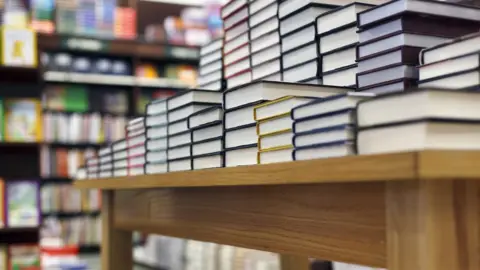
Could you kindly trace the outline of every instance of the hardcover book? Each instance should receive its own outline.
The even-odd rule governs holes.
[[[40,102],[38,100],[30,99],[6,99],[4,104],[5,114],[4,130],[5,132],[5,140],[12,142],[37,142],[42,140],[42,111]]]
[[[6,186],[6,203],[7,209],[6,222],[8,227],[36,227],[40,225],[40,209],[39,186],[37,181],[9,181]]]

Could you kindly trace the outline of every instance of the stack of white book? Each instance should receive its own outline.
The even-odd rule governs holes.
[[[351,92],[355,88],[343,88],[344,94],[334,96],[320,100],[311,102],[297,107],[292,110],[293,127],[294,135],[293,142],[295,150],[293,155],[295,160],[304,160],[335,157],[351,155],[355,154],[355,109],[358,102],[364,99],[372,97],[374,95],[369,93]]]
[[[223,55],[222,51],[223,47],[223,37],[218,39],[214,40],[202,47],[200,50],[199,76],[197,82],[200,88],[207,90],[219,91],[223,89]]]
[[[168,139],[167,134],[167,126],[168,122],[167,115],[167,99],[160,99],[150,102],[146,107],[146,141],[145,145],[146,149],[146,153],[145,158],[146,158],[145,173],[148,174],[164,173],[168,171],[167,160],[167,143]]]
[[[480,32],[456,39],[451,42],[441,44],[431,48],[426,49],[421,52],[420,60],[422,64],[419,68],[419,87],[424,88],[440,88],[463,89],[480,89]]]
[[[111,145],[109,145],[99,149],[98,154],[99,172],[98,177],[101,178],[105,178],[112,177],[113,175],[113,154]]]
[[[224,74],[226,81],[227,87],[230,88],[253,81],[252,80],[250,54],[250,46],[249,19],[249,9],[247,0],[233,0],[222,6],[221,15],[223,20],[224,34],[223,60]]]
[[[401,91],[417,84],[418,78],[418,54],[422,48],[434,46],[460,36],[478,31],[480,24],[480,9],[463,5],[429,0],[395,0],[385,4],[369,9],[358,14],[358,20],[360,43],[357,49],[358,72],[357,77],[357,84],[360,91],[366,91],[378,93]]]
[[[275,0],[261,0],[257,1],[250,1],[249,6],[250,18],[249,16],[250,34],[250,44],[252,71],[252,80],[266,80],[281,81],[281,58],[280,37],[278,29],[279,24],[277,15],[278,11],[278,2]]]
[[[322,14],[316,18],[316,26],[318,38],[317,41],[322,63],[321,68],[321,76],[324,84],[341,86],[356,87],[357,64],[356,61],[356,47],[359,41],[359,36],[357,32],[357,13],[361,12],[373,7],[373,5],[360,3],[354,3],[344,6]]]
[[[319,76],[320,66],[320,62],[315,37],[316,28],[315,25],[315,18],[319,15],[338,7],[338,5],[324,4],[325,1],[310,1],[288,0],[280,3],[278,15],[280,19],[280,29],[282,48],[282,67],[283,81],[290,82],[304,82],[321,84],[322,82]]]
[[[223,119],[223,109],[221,105],[215,105],[192,114],[188,117],[188,124],[191,134],[191,141],[192,169],[202,169],[223,167],[223,129],[222,125]]]
[[[128,122],[127,129],[126,141],[127,147],[127,159],[128,175],[141,175],[145,173],[145,155],[146,151],[145,146],[146,137],[145,135],[146,131],[145,124],[145,117],[139,117]]]
[[[333,270],[387,270],[382,268],[377,268],[365,266],[358,265],[352,264],[342,263],[338,262],[334,262],[333,265]]]
[[[112,144],[113,158],[113,176],[116,177],[127,176],[128,174],[127,150],[127,144],[126,139],[121,139],[117,141],[116,141]]]
[[[344,92],[343,88],[308,84],[279,82],[271,81],[257,81],[228,90],[224,92],[224,102],[223,104],[225,112],[224,121],[224,137],[225,167],[257,164],[258,146],[258,138],[256,128],[256,123],[253,114],[254,107],[262,102],[274,100],[285,96],[322,97],[330,96]]]
[[[167,117],[168,120],[167,129],[168,140],[167,145],[167,153],[168,171],[175,171],[192,170],[191,146],[192,140],[188,124],[188,117],[197,112],[213,106],[221,104],[222,100],[222,94],[223,93],[205,90],[189,90],[167,99],[167,106],[168,110]]]
[[[289,96],[263,103],[254,108],[254,118],[256,122],[256,129],[258,137],[258,145],[257,164],[264,164],[289,161],[293,160],[292,155],[292,151],[293,147],[292,142],[293,133],[292,128],[291,110],[295,107],[312,101],[315,98]]]
[[[88,156],[86,158],[86,166],[87,178],[90,179],[97,179],[99,174],[99,159],[96,155],[96,152],[94,155]]]
[[[480,93],[456,90],[417,90],[419,91],[403,92],[381,96],[358,104],[358,130],[357,145],[359,154],[370,154],[424,150],[432,149],[453,150],[480,150],[480,109],[478,105],[480,101]]]

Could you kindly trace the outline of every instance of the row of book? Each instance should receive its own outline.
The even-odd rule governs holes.
[[[40,172],[41,176],[45,178],[52,177],[67,177],[71,178],[75,176],[78,168],[83,166],[85,161],[85,157],[91,155],[95,152],[95,148],[79,149],[73,149],[69,148],[57,147],[42,146],[40,152]]]
[[[43,214],[47,215],[52,214],[53,217],[58,213],[60,217],[64,214],[74,216],[83,212],[92,213],[100,210],[101,200],[100,192],[97,190],[90,190],[84,195],[80,190],[76,189],[70,184],[60,184],[58,185],[43,185],[41,189],[41,209]]]
[[[31,245],[23,244],[15,244],[13,245],[0,245],[0,270],[21,269],[41,269],[40,246],[32,244]]]
[[[40,203],[40,199],[39,182],[34,180],[25,180],[5,181],[0,179],[0,228],[7,227],[11,228],[26,227],[39,227],[41,222]]]
[[[60,239],[64,246],[98,246],[101,241],[101,216],[80,216],[67,219],[60,220],[54,217],[45,217],[43,221],[41,232],[42,238],[53,238]]]

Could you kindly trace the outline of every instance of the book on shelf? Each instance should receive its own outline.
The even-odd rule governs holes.
[[[278,32],[279,31],[279,27],[280,25],[278,17],[275,15],[268,18],[263,20],[263,21],[259,23],[255,26],[251,28],[250,29],[249,34],[250,32],[250,40],[257,40],[261,38],[274,31]]]
[[[291,117],[290,112],[285,113],[277,115],[278,116],[271,117],[267,119],[259,121],[256,124],[256,134],[260,136],[263,135],[284,131],[292,129],[292,121]]]
[[[191,154],[193,157],[206,155],[209,154],[219,153],[223,151],[223,137],[219,137],[210,139],[195,143],[191,145]]]
[[[266,164],[284,162],[292,161],[293,160],[292,151],[293,153],[293,148],[290,144],[286,146],[282,146],[280,147],[267,149],[263,150],[259,150],[257,154],[257,164]]]
[[[207,126],[203,126],[199,128],[194,128],[191,130],[192,136],[192,142],[194,143],[204,141],[209,139],[216,138],[223,136],[223,127],[222,123],[214,123]]]
[[[158,115],[163,114],[167,112],[167,100],[166,98],[162,98],[160,99],[156,99],[149,102],[146,106],[145,113],[146,111],[146,117],[147,119],[149,115]]]
[[[362,73],[371,70],[375,70],[387,66],[392,66],[398,64],[403,64],[411,66],[414,66],[418,64],[418,59],[420,51],[424,48],[421,47],[400,46],[400,48],[396,48],[371,56],[363,58],[358,64],[357,72]],[[323,68],[327,70],[333,69],[336,67],[336,63],[332,62],[329,55],[323,55]],[[346,56],[340,55],[336,58],[340,61],[343,61],[339,59],[351,59],[351,55]]]
[[[260,151],[264,151],[272,149],[278,149],[283,147],[287,147],[292,148],[292,144],[293,132],[291,128],[289,129],[281,130],[261,135],[258,136],[258,147]]]
[[[257,105],[266,101],[260,100],[254,102],[241,105],[229,110],[224,111],[224,123],[225,129],[228,129],[243,125],[254,124],[255,120],[252,113]]]
[[[191,129],[201,127],[205,125],[211,125],[212,123],[216,123],[223,120],[223,110],[221,105],[215,105],[210,107],[196,112],[191,114],[188,118],[188,125],[189,129]]]
[[[39,182],[32,180],[22,180],[18,181],[7,181],[5,191],[6,215],[6,222],[7,227],[39,227],[41,218],[40,213],[40,207]]]
[[[277,16],[278,7],[278,3],[275,1],[270,1],[267,5],[262,7],[261,9],[253,10],[252,9],[253,4],[249,4],[250,11],[249,18],[249,27],[253,27],[259,24],[265,20],[266,18],[270,18],[274,16]],[[265,1],[263,2],[267,2],[269,1]]]
[[[40,247],[36,245],[28,245],[25,244],[21,245],[10,245],[8,248],[8,260],[9,264],[8,269],[27,269],[38,270],[42,269],[41,264],[40,251]]]
[[[252,66],[251,71],[252,75],[252,79],[253,81],[257,80],[261,80],[269,76],[270,75],[275,74],[281,72],[282,65],[282,61],[279,56],[278,58],[271,59],[262,63]]]
[[[232,167],[257,164],[257,158],[258,148],[256,143],[252,144],[246,145],[230,148],[225,148],[224,159],[224,167]]]
[[[292,139],[293,144],[295,148],[300,147],[307,147],[311,145],[319,145],[332,142],[333,141],[353,141],[355,138],[355,133],[356,127],[352,124],[342,124],[340,125],[327,127],[325,128],[315,129],[303,132],[295,133]]]
[[[357,25],[357,14],[361,12],[369,9],[375,6],[379,1],[370,1],[371,4],[359,2],[356,2],[341,6],[332,10],[326,12],[320,15],[316,19],[316,34],[320,35],[321,34],[327,33],[335,29],[346,27],[349,25]]]
[[[355,123],[355,108],[347,108],[349,109],[344,109],[311,116],[303,118],[295,119],[293,125],[293,129],[296,134],[301,132],[305,132],[310,131],[316,129],[325,128],[338,125],[347,124],[351,124]]]
[[[231,0],[224,4],[221,9],[221,17],[224,18],[225,18],[238,10],[238,9],[247,4],[247,0]]]
[[[7,246],[1,245],[0,246],[0,269],[3,270],[7,270],[8,260],[7,262],[8,255],[8,251]]]
[[[213,106],[217,106],[222,103],[218,102],[218,103],[192,102],[190,102],[174,109],[169,109],[168,112],[168,120],[169,124],[173,122],[175,122],[179,120],[184,120],[189,117],[189,116],[202,110],[207,109]]]
[[[72,185],[68,184],[63,184],[59,185],[43,185],[40,192],[41,196],[41,213],[51,213],[55,212],[68,213],[78,213],[82,211],[82,198],[80,190],[75,189]]]
[[[477,52],[480,50],[480,46],[478,45],[480,41],[480,33],[477,32],[472,34],[460,37],[449,42],[444,43],[428,48],[424,49],[420,54],[421,64],[429,64],[457,57],[459,56]]]
[[[269,102],[265,102],[261,104],[256,106],[253,111],[254,115],[254,120],[257,121],[264,120],[282,114],[289,113],[293,108],[298,106],[315,100],[315,98],[307,97],[287,96]]]
[[[241,126],[229,129],[224,130],[225,149],[238,147],[245,145],[257,144],[257,139],[256,124],[248,124],[250,125]]]
[[[309,160],[314,159],[329,158],[347,156],[356,154],[355,146],[354,142],[350,141],[335,141],[333,142],[325,143],[321,144],[311,145],[304,147],[295,147],[293,152],[293,156],[294,160]]]
[[[3,105],[4,113],[4,136],[6,141],[11,142],[37,142],[42,141],[43,134],[42,127],[42,111],[41,104],[38,100],[25,98],[21,99],[5,99]]]
[[[419,66],[419,84],[422,84],[422,81],[434,79],[448,75],[453,74],[467,70],[480,69],[480,45],[476,47],[478,47],[479,51],[470,54],[462,55],[432,63]]]
[[[169,136],[168,139],[168,148],[176,147],[177,146],[184,145],[192,143],[191,138],[191,133],[188,129],[187,131],[173,135]]]
[[[167,100],[168,111],[173,110],[182,106],[188,104],[196,102],[201,103],[208,103],[217,104],[222,102],[222,93],[202,90],[189,90],[172,97]],[[170,119],[169,117],[169,121],[171,121]]]
[[[223,25],[224,29],[227,29],[232,27],[244,20],[248,18],[249,14],[248,9],[248,4],[245,4],[237,9],[232,13],[222,18],[223,20]]]
[[[192,168],[192,161],[190,156],[181,158],[175,159],[173,159],[168,161],[168,170],[169,172],[184,171],[191,170]]]
[[[223,40],[222,38],[218,38],[211,41],[207,44],[201,47],[200,50],[200,56],[203,56],[213,52],[221,50],[223,46]]]
[[[400,79],[414,79],[418,78],[418,71],[417,67],[400,64],[395,64],[397,65],[383,67],[375,70],[372,70],[356,74],[356,78],[357,82],[359,88],[364,88],[373,87],[382,83],[386,83]]]
[[[309,23],[285,35],[281,36],[281,52],[284,53],[288,52],[300,47],[303,45],[311,43],[316,41],[315,24],[313,23]]]
[[[200,169],[219,168],[224,167],[224,163],[223,161],[224,157],[223,152],[213,153],[212,153],[201,155],[193,156],[192,159],[192,169],[195,170]]]
[[[60,147],[58,149],[57,147],[53,148],[46,146],[42,146],[40,152],[40,168],[41,176],[46,177],[74,177],[78,168],[84,165],[85,158],[95,152],[95,149],[91,148],[83,149],[72,149]]]
[[[420,81],[418,84],[420,88],[444,88],[453,89],[474,90],[478,90],[480,87],[480,69],[478,68],[471,69],[452,73],[446,75],[433,78],[426,80]]]
[[[250,69],[246,69],[246,70],[239,72],[229,77],[225,77],[226,81],[227,89],[229,89],[237,87],[251,82],[252,80],[252,74]]]
[[[67,246],[99,246],[101,238],[101,216],[86,216],[76,216],[66,219],[59,219],[55,217],[45,217],[42,228],[41,233],[44,237],[53,238],[59,238]]]
[[[263,41],[258,43],[254,40],[251,44],[251,60],[252,66],[254,66],[273,60],[277,59],[281,57],[281,53],[280,42],[279,38],[278,38],[272,42],[271,43],[268,39],[265,43],[269,44],[264,47],[263,45]],[[256,51],[252,51],[254,50],[254,46],[262,47],[262,49]],[[278,33],[274,32],[273,35],[279,37]]]
[[[303,26],[314,22],[316,17],[321,14],[333,9],[338,6],[327,5],[315,3],[314,1],[309,2],[302,6],[291,5],[296,1],[284,1],[280,3],[278,15],[280,19],[280,33],[282,36],[295,30]]]
[[[298,83],[317,84],[322,84],[322,80],[319,76],[321,62],[319,58],[315,58],[306,62],[298,64],[288,68],[283,68],[282,72],[283,72],[283,82],[295,83],[300,82]]]
[[[164,173],[168,172],[168,164],[165,162],[154,163],[152,162],[147,162],[147,163],[145,166],[145,173],[147,174],[151,174]]]
[[[5,205],[5,184],[6,184],[3,179],[0,178],[0,229],[4,227],[5,227],[6,223],[5,210],[6,210]],[[0,259],[1,261],[1,257]]]

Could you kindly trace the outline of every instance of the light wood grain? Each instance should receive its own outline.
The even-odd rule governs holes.
[[[310,270],[310,262],[308,258],[306,257],[300,256],[296,256],[284,254],[280,255],[280,260],[281,270]]]
[[[475,166],[480,160],[480,151],[424,151],[417,152],[345,157],[281,163],[262,165],[242,166],[238,167],[201,170],[129,177],[75,181],[75,187],[83,189],[95,188],[104,189],[139,189],[169,187],[191,187],[269,185],[328,183],[417,180],[421,179],[436,180],[447,179],[454,176],[458,179],[480,179],[480,166]]]
[[[385,266],[385,234],[384,183],[380,182],[338,184],[261,186],[194,188],[168,188],[152,190],[117,190],[115,200],[115,228],[141,231],[198,240],[301,256],[335,260],[377,266]]]
[[[114,227],[114,223],[115,209],[113,208],[114,204],[114,198],[115,194],[111,191],[102,191],[102,224],[101,259],[102,270],[131,270],[133,261],[132,258],[132,232],[128,231],[120,230]]]
[[[480,265],[479,213],[479,190],[476,181],[448,180],[441,181],[395,182],[387,183],[386,207],[387,215],[387,265],[389,270],[409,270],[413,269],[426,270],[478,270]]]

